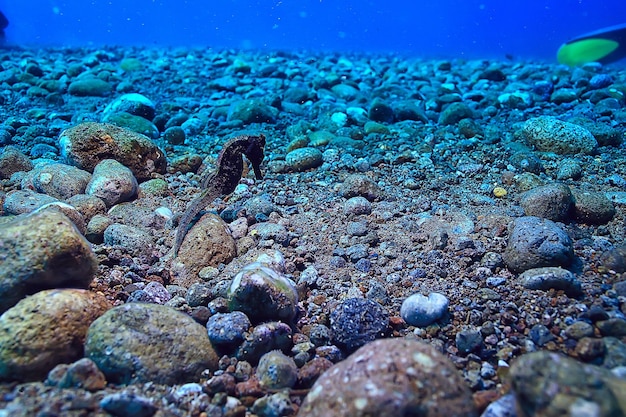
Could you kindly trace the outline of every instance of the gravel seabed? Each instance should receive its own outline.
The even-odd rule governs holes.
[[[125,247],[91,243],[100,263],[90,290],[104,294],[113,305],[121,305],[150,281],[171,284],[169,252],[173,244],[178,217],[200,189],[200,173],[213,168],[221,143],[242,133],[266,135],[264,178],[258,182],[250,171],[233,195],[210,206],[228,222],[245,217],[243,232],[236,236],[238,255],[228,264],[202,270],[207,283],[226,282],[260,255],[279,251],[285,259],[285,274],[297,284],[300,308],[293,328],[295,341],[307,341],[313,324],[330,325],[330,315],[344,299],[362,297],[379,303],[390,317],[385,337],[414,337],[433,345],[449,358],[472,391],[479,410],[508,391],[505,368],[519,356],[539,349],[557,352],[583,360],[578,342],[565,328],[580,320],[594,324],[592,338],[607,337],[594,323],[608,318],[623,319],[626,308],[626,276],[608,252],[625,244],[626,160],[623,141],[626,123],[626,71],[623,66],[590,65],[574,69],[546,62],[442,59],[430,60],[387,54],[243,51],[194,48],[157,49],[128,47],[78,48],[17,48],[0,50],[0,146],[14,146],[37,165],[49,160],[62,161],[58,139],[63,130],[87,121],[102,122],[106,106],[125,93],[138,93],[153,101],[156,112],[153,142],[167,154],[168,172],[152,176],[166,181],[169,189],[162,195],[138,195],[114,221],[123,223],[137,213],[163,208],[166,219],[159,225],[140,225],[152,237],[149,250],[134,254]],[[610,199],[616,214],[597,225],[569,212],[556,223],[571,237],[574,261],[566,265],[580,283],[581,295],[573,296],[562,289],[527,289],[502,260],[514,219],[525,215],[521,194],[532,188],[558,182],[578,191],[601,193]],[[96,391],[48,386],[42,382],[0,382],[0,415],[49,416],[106,416],[100,402],[105,395],[120,392],[144,397],[157,407],[145,416],[262,415],[253,402],[273,390],[243,392],[234,407],[222,392],[177,395],[179,387],[154,384],[114,385]],[[597,138],[597,148],[579,153],[539,151],[521,133],[526,121],[546,115],[584,126]],[[399,313],[404,300],[414,294],[440,293],[448,300],[447,313],[428,326],[417,327],[407,324]],[[22,173],[0,180],[0,202],[22,186]],[[86,93],[69,87],[75,80],[97,78],[109,85]],[[262,109],[248,120],[237,119],[235,107],[243,99]],[[290,392],[293,416],[309,389],[295,386]],[[164,134],[166,124],[184,127],[184,144]],[[176,308],[203,322],[203,311],[182,302]],[[458,337],[477,333],[485,339],[476,348]],[[221,371],[235,373],[236,360],[221,359]],[[203,385],[212,375],[207,372],[197,382]],[[298,156],[287,154],[298,148],[307,149]],[[601,364],[601,354],[585,361]],[[608,334],[625,341],[621,330]],[[220,415],[210,403],[226,410]],[[496,372],[480,372],[490,365]]]

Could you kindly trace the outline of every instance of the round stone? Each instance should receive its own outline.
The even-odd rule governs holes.
[[[290,168],[298,172],[305,171],[312,168],[315,168],[321,165],[323,161],[323,157],[321,151],[315,148],[307,147],[296,149],[286,155],[286,162]]]
[[[449,304],[449,300],[442,294],[434,292],[427,296],[420,294],[414,294],[405,299],[401,307],[400,313],[403,320],[410,325],[420,327],[425,327],[440,319],[447,311]]]

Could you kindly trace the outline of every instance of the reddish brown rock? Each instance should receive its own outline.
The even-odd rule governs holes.
[[[385,416],[422,416],[469,417],[477,415],[470,390],[449,360],[431,346],[414,340],[396,338],[375,341],[359,349],[347,359],[332,367],[319,378],[305,399],[298,415],[300,417],[313,417],[332,416],[336,417]]]

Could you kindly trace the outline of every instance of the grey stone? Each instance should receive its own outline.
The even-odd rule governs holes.
[[[321,151],[315,148],[309,147],[305,147],[303,148],[296,149],[286,154],[285,160],[288,166],[292,169],[299,172],[318,167],[323,163],[323,157]]]
[[[11,214],[16,215],[30,213],[50,203],[58,202],[58,199],[47,195],[26,189],[24,190],[14,190],[9,192],[5,197],[3,204],[3,211],[7,214]]]
[[[474,117],[473,111],[464,103],[460,102],[451,103],[451,104],[444,108],[439,117],[438,123],[441,125],[448,125],[457,124],[461,120],[466,118],[470,118],[470,119]]]
[[[345,202],[344,207],[344,213],[347,215],[355,215],[370,214],[372,205],[366,198],[359,196],[350,198]]]
[[[228,111],[228,121],[237,120],[241,120],[244,124],[259,123],[274,123],[277,114],[277,110],[262,101],[258,99],[245,99],[232,103]]]
[[[33,167],[33,162],[17,148],[13,146],[6,146],[0,156],[0,179],[9,179],[14,173],[22,171],[30,171]]]
[[[26,174],[22,180],[22,189],[31,189],[58,199],[66,200],[75,195],[84,193],[87,185],[91,179],[92,175],[88,172],[72,166],[59,163],[53,163],[38,166]]]
[[[294,283],[283,275],[259,262],[255,262],[246,266],[234,277],[228,290],[229,310],[234,311],[242,311],[256,324],[266,321],[283,321],[290,324],[294,318],[297,311],[298,295]]]
[[[608,199],[604,193],[601,192],[577,190],[572,190],[574,201],[574,213],[576,221],[588,224],[604,224],[610,221],[614,216],[616,212],[612,202]]]
[[[119,246],[129,253],[135,256],[149,254],[153,247],[153,239],[152,235],[139,228],[118,223],[114,223],[107,227],[104,233],[104,244],[111,246]]]
[[[503,255],[503,259],[508,268],[517,273],[530,269],[548,266],[568,266],[574,259],[572,239],[557,224],[549,220],[531,216],[514,219],[506,249]]]
[[[420,327],[425,327],[433,323],[441,318],[448,311],[449,301],[443,294],[433,292],[425,296],[418,293],[410,296],[403,301],[400,311],[400,315],[405,322],[410,325]]]
[[[124,112],[150,120],[154,119],[155,115],[155,105],[151,100],[143,95],[136,93],[129,93],[121,96],[114,100],[104,108],[103,115],[105,116],[111,113]]]
[[[521,283],[525,288],[532,289],[542,290],[546,291],[550,289],[563,290],[568,296],[575,297],[582,295],[582,291],[581,284],[574,274],[569,271],[559,267],[543,267],[541,268],[535,268],[524,271],[519,277]]]
[[[68,87],[68,93],[75,96],[105,96],[109,94],[112,89],[111,85],[107,82],[98,78],[94,77],[84,78],[78,79],[70,83]]]
[[[546,417],[592,415],[600,417],[618,416],[626,414],[626,403],[623,396],[626,391],[626,381],[619,379],[607,370],[593,365],[585,364],[559,354],[541,351],[521,355],[512,365],[510,371],[511,384],[520,411],[525,415]],[[593,410],[593,414],[589,414],[583,410]]]
[[[131,200],[137,195],[138,183],[130,169],[113,159],[105,159],[94,168],[93,175],[86,188],[85,193],[100,198],[109,207],[122,202]]]
[[[130,169],[139,181],[150,179],[153,173],[165,173],[167,163],[164,152],[159,149],[150,139],[143,135],[111,124],[103,123],[85,122],[65,130],[60,134],[59,141],[61,156],[65,162],[87,171],[92,172],[95,166],[104,159],[114,159]]]

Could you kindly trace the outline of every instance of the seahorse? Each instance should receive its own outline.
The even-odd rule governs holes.
[[[218,156],[216,169],[205,176],[201,182],[201,193],[191,201],[181,218],[177,229],[173,251],[173,257],[176,257],[188,230],[189,225],[199,212],[218,197],[230,194],[235,190],[243,174],[243,154],[247,158],[252,166],[256,179],[260,181],[263,177],[260,167],[264,157],[265,137],[262,133],[258,135],[243,135],[233,138],[226,142]]]

